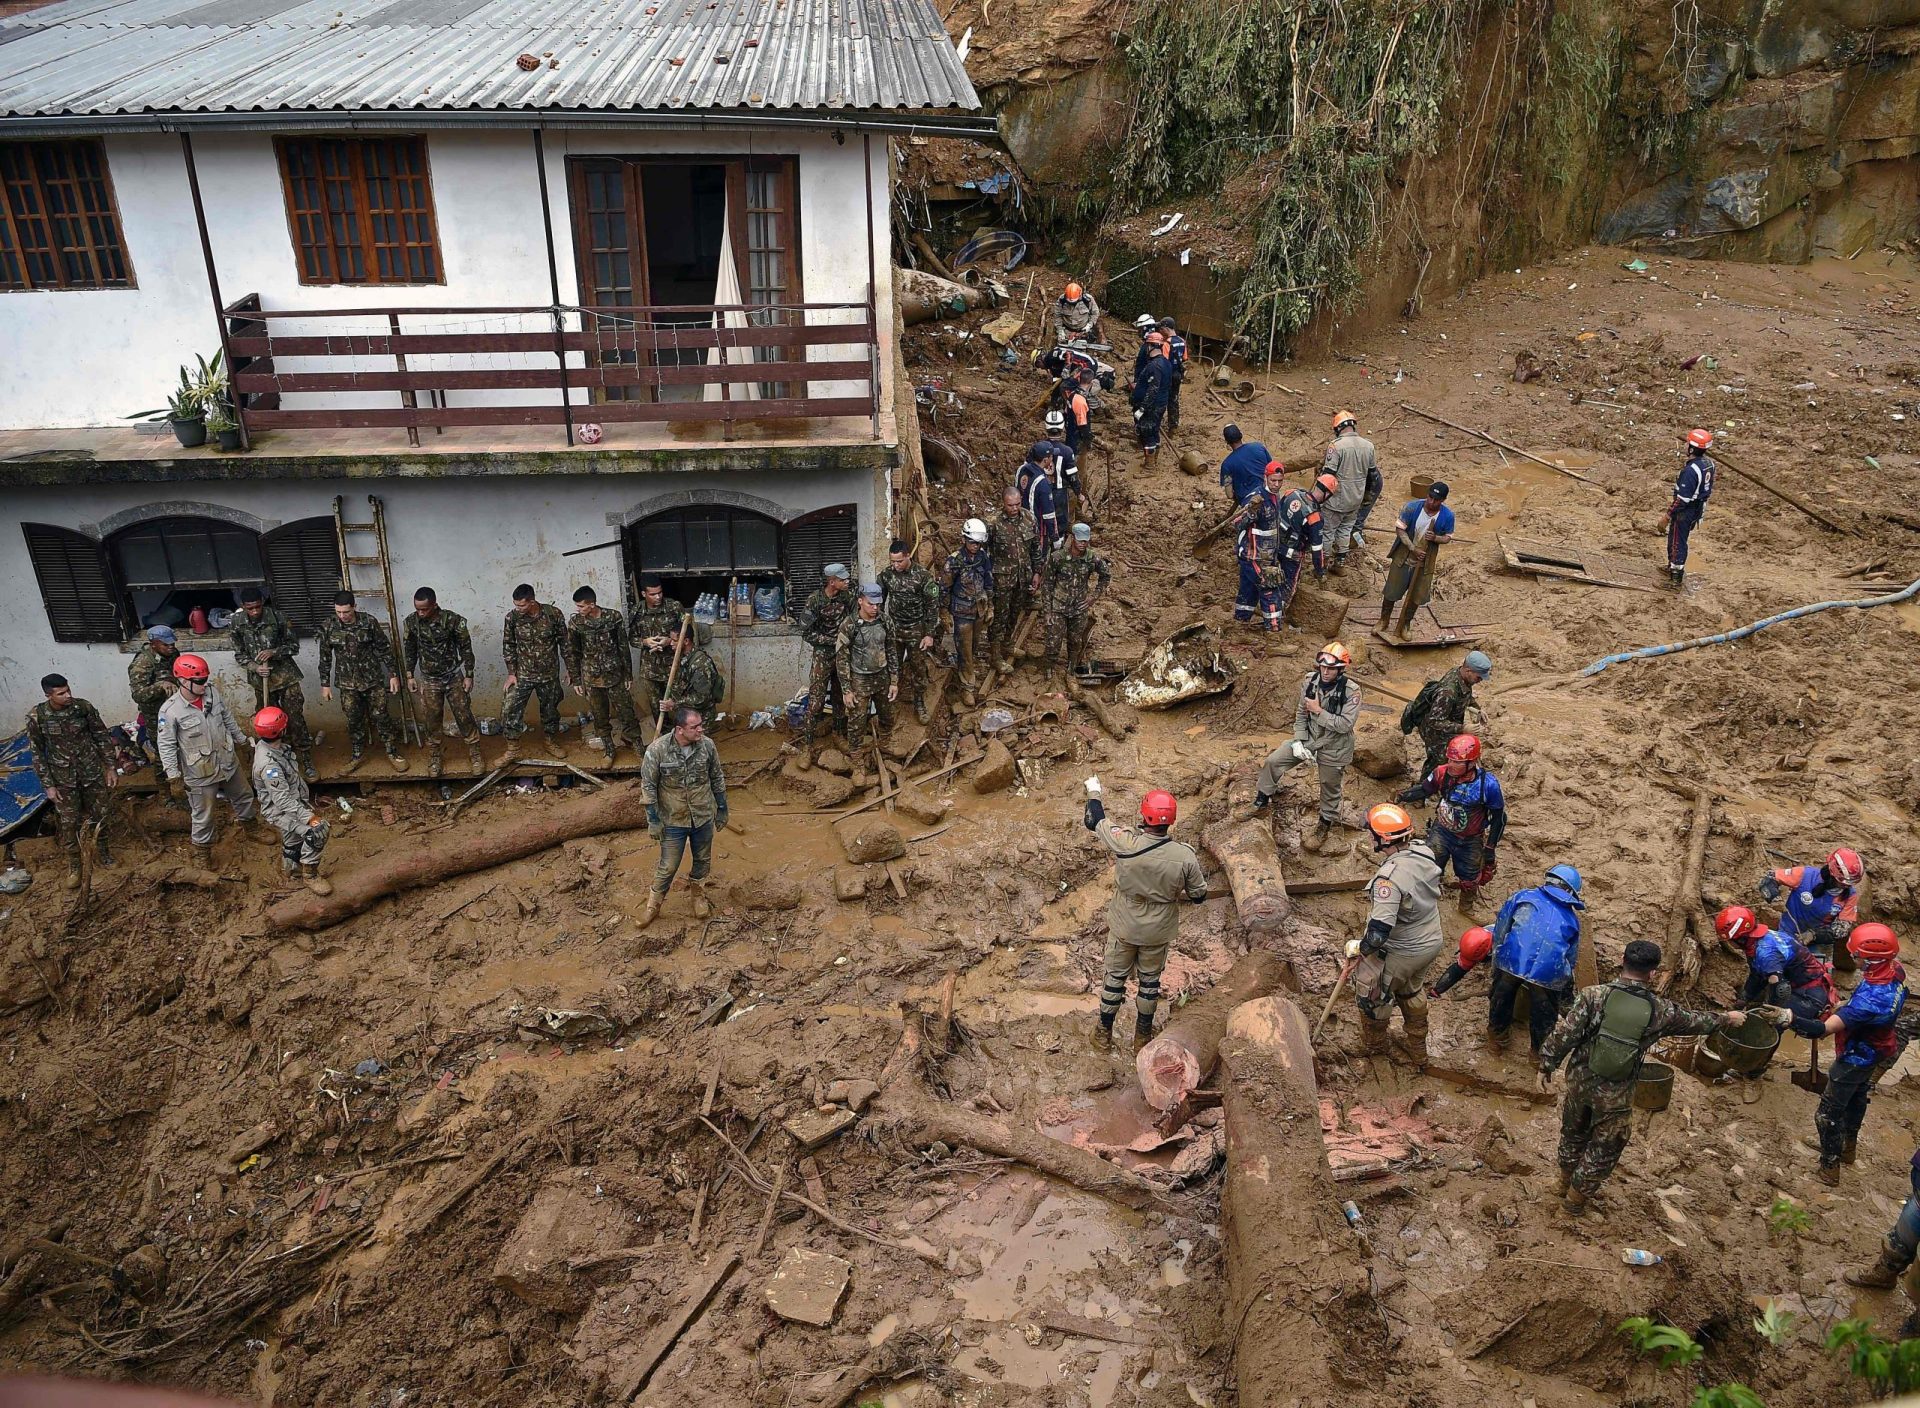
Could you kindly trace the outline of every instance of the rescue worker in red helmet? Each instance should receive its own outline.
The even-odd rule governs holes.
[[[1864,863],[1855,849],[1839,846],[1822,863],[1774,869],[1761,879],[1758,889],[1763,899],[1781,906],[1780,931],[1807,946],[1824,961],[1843,967],[1838,953],[1858,919],[1859,886],[1864,877]]]
[[[1726,906],[1714,917],[1716,937],[1747,959],[1748,971],[1736,1000],[1741,1008],[1766,1004],[1813,1019],[1823,1018],[1832,1008],[1835,996],[1830,967],[1793,937],[1766,928],[1748,906]],[[1743,1073],[1742,1098],[1745,1103],[1757,1102],[1761,1094],[1759,1084],[1767,1064]]]
[[[1446,761],[1427,775],[1422,781],[1398,794],[1394,800],[1403,805],[1422,803],[1437,796],[1439,804],[1427,834],[1437,855],[1451,861],[1459,886],[1458,907],[1462,913],[1471,913],[1481,887],[1496,873],[1496,850],[1508,821],[1499,778],[1481,764],[1481,741],[1473,734],[1459,734],[1446,747]]]
[[[1428,1006],[1422,982],[1446,942],[1437,908],[1443,867],[1429,840],[1415,840],[1412,817],[1398,804],[1381,803],[1368,810],[1366,823],[1381,863],[1369,886],[1369,916],[1364,934],[1346,945],[1347,960],[1356,963],[1351,980],[1360,1019],[1361,1053],[1372,1056],[1388,1049],[1391,1012],[1399,1006],[1405,1037],[1395,1052],[1420,1070],[1427,1062]]]
[[[1098,1021],[1090,1037],[1096,1050],[1110,1050],[1115,1018],[1124,1001],[1129,973],[1136,978],[1135,1052],[1150,1040],[1167,953],[1178,932],[1177,904],[1182,897],[1197,905],[1207,898],[1207,884],[1194,849],[1168,835],[1178,810],[1171,792],[1150,790],[1140,802],[1141,829],[1120,828],[1106,817],[1099,778],[1087,779],[1083,821],[1115,858],[1115,893],[1108,909],[1109,934],[1104,959],[1104,977]]]
[[[256,738],[251,772],[263,819],[277,830],[280,837],[283,873],[290,877],[298,875],[312,892],[323,897],[332,893],[331,883],[320,876],[319,861],[329,836],[330,826],[315,810],[299,759],[289,740],[290,715],[275,705],[257,711],[252,721]]]
[[[1427,988],[1428,999],[1437,999],[1443,996],[1470,972],[1489,957],[1493,950],[1493,935],[1490,929],[1476,926],[1465,930],[1460,937],[1456,957],[1443,972],[1440,978]]]
[[[1666,537],[1666,562],[1671,584],[1677,588],[1683,585],[1691,534],[1702,520],[1718,472],[1715,462],[1707,453],[1713,442],[1711,431],[1696,428],[1686,436],[1687,456],[1677,477],[1671,502],[1661,521],[1661,531]]]
[[[156,742],[165,775],[184,785],[191,816],[190,842],[195,862],[202,870],[213,870],[214,804],[216,796],[225,798],[247,834],[257,840],[278,842],[278,834],[258,819],[256,797],[237,761],[236,747],[251,742],[238,726],[219,691],[212,688],[207,662],[197,654],[181,654],[174,659],[173,671],[178,687],[160,708]]]

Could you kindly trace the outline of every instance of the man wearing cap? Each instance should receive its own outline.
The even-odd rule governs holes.
[[[958,669],[963,702],[969,707],[975,704],[980,683],[976,667],[990,649],[989,632],[995,583],[994,562],[987,548],[989,535],[984,521],[970,517],[963,525],[960,549],[947,556],[941,582],[945,610],[953,633],[955,661]]]
[[[899,683],[912,697],[918,721],[925,724],[930,716],[930,705],[926,696],[930,656],[939,632],[940,585],[930,570],[914,561],[908,542],[895,538],[889,545],[889,566],[879,574],[878,583],[883,593],[882,614],[889,630],[899,672]]]
[[[1104,559],[1090,551],[1091,527],[1077,522],[1072,528],[1068,543],[1049,556],[1043,576],[1047,622],[1047,645],[1051,678],[1063,688],[1070,675],[1084,671],[1094,608],[1111,581],[1110,569]]]
[[[1240,427],[1230,423],[1222,432],[1228,451],[1220,466],[1219,481],[1229,492],[1236,505],[1244,504],[1249,496],[1262,490],[1267,466],[1274,458],[1262,443],[1245,441]]]
[[[1355,417],[1351,411],[1341,410],[1333,416],[1333,440],[1325,454],[1321,471],[1337,478],[1338,486],[1323,509],[1326,547],[1331,559],[1329,570],[1336,575],[1343,573],[1352,533],[1370,478],[1378,478],[1379,470],[1374,444],[1359,434]]]
[[[885,593],[880,584],[863,585],[855,610],[844,622],[837,637],[836,664],[847,709],[847,743],[854,767],[854,785],[862,788],[866,784],[865,749],[869,712],[877,710],[882,743],[893,727],[892,703],[898,696],[899,661],[889,624],[881,617]]]
[[[1404,597],[1408,597],[1414,610],[1430,600],[1439,546],[1451,540],[1456,526],[1453,512],[1446,504],[1450,486],[1442,482],[1434,482],[1425,498],[1406,503],[1396,518],[1394,543],[1390,550],[1379,619],[1382,630],[1388,626],[1390,610]]]
[[[302,672],[297,664],[298,638],[286,614],[268,602],[260,587],[246,587],[240,594],[240,609],[229,630],[236,662],[245,670],[252,684],[255,708],[277,707],[288,717],[282,741],[293,752],[304,780],[310,783],[318,779],[312,762],[313,740],[304,715]]]
[[[1400,726],[1403,735],[1419,730],[1425,751],[1420,777],[1427,777],[1446,760],[1446,747],[1454,736],[1468,731],[1465,716],[1469,708],[1478,708],[1473,688],[1491,675],[1491,659],[1483,652],[1474,649],[1467,654],[1461,665],[1450,670],[1437,680],[1427,682],[1402,712]]]
[[[173,692],[172,662],[178,653],[175,632],[170,626],[158,625],[147,630],[147,638],[128,666],[129,691],[136,709],[138,735],[143,744],[152,736],[161,706]]]
[[[105,790],[117,785],[112,741],[97,710],[88,700],[74,698],[67,678],[51,673],[40,680],[45,699],[27,713],[26,732],[34,770],[47,797],[55,807],[59,844],[68,857],[67,889],[78,889],[82,876],[80,826],[90,823],[100,828],[96,838],[96,858],[101,865],[113,864],[103,824],[106,805]]]
[[[829,563],[823,570],[823,586],[809,595],[797,616],[803,639],[812,650],[808,688],[808,705],[801,743],[811,762],[811,751],[832,698],[839,698],[838,712],[844,717],[846,705],[836,678],[836,656],[839,631],[853,608],[852,596],[849,590],[850,572],[844,563]]]
[[[667,694],[666,685],[672,671],[676,644],[683,622],[683,609],[680,604],[666,599],[662,582],[658,576],[648,575],[640,580],[641,599],[629,622],[630,636],[640,657],[640,667],[636,677],[639,711],[647,720],[655,719]]]

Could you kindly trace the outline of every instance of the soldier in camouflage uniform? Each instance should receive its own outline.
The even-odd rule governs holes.
[[[1019,490],[1011,487],[1003,493],[1002,512],[989,523],[989,552],[994,564],[994,602],[989,645],[997,670],[1004,675],[1012,669],[1011,644],[1018,618],[1033,605],[1042,559],[1040,532],[1034,515],[1023,507]]]
[[[1453,737],[1468,730],[1464,718],[1469,707],[1477,707],[1473,688],[1491,674],[1491,661],[1483,652],[1476,650],[1468,653],[1462,664],[1424,686],[1402,712],[1400,727],[1403,734],[1419,730],[1426,756],[1419,776],[1427,777],[1446,760],[1446,747]]]
[[[422,726],[427,733],[430,776],[437,778],[443,774],[443,712],[450,710],[467,748],[471,770],[477,774],[483,767],[479,745],[480,733],[469,702],[476,665],[469,630],[463,615],[439,608],[434,590],[423,586],[413,597],[414,613],[406,619],[403,629],[403,653],[410,688],[420,700]]]
[[[301,671],[297,664],[298,641],[293,626],[283,612],[267,603],[261,589],[249,586],[240,593],[241,609],[232,622],[231,637],[236,660],[245,668],[254,687],[255,708],[277,707],[287,715],[288,723],[282,740],[296,755],[303,779],[310,783],[318,779],[312,762],[313,740],[305,719]]]
[[[1636,939],[1626,946],[1619,979],[1582,990],[1540,1049],[1539,1088],[1549,1090],[1553,1071],[1568,1060],[1567,1092],[1562,1104],[1558,1186],[1570,1214],[1583,1215],[1593,1194],[1611,1174],[1630,1137],[1633,1092],[1647,1048],[1667,1036],[1710,1033],[1720,1027],[1745,1023],[1746,1012],[1703,1013],[1687,1010],[1654,992],[1650,985],[1663,957],[1658,944]]]
[[[984,522],[976,518],[964,521],[961,548],[948,556],[941,576],[942,597],[953,632],[955,662],[958,668],[963,702],[968,706],[976,704],[976,690],[983,682],[976,667],[987,656],[994,590],[993,560],[987,549],[988,531]]]
[[[673,710],[673,727],[657,736],[644,753],[641,781],[650,835],[662,845],[645,910],[636,923],[643,930],[657,917],[681,860],[690,845],[693,855],[690,880],[694,918],[705,919],[713,913],[706,889],[714,833],[728,824],[728,805],[724,775],[714,743],[705,737],[703,716],[683,704]]]
[[[703,621],[693,624],[690,642],[681,658],[671,698],[665,701],[668,712],[682,705],[697,709],[705,721],[714,718],[726,695],[726,679],[709,648],[713,638],[713,626]]]
[[[930,654],[939,634],[940,586],[932,572],[912,561],[909,545],[897,538],[890,543],[889,567],[879,574],[878,583],[884,593],[883,616],[889,626],[892,647],[898,662],[901,686],[912,693],[918,722],[926,723],[931,715],[927,692]]]
[[[632,677],[631,642],[621,613],[600,609],[594,589],[584,585],[574,592],[575,612],[568,625],[567,648],[568,673],[576,693],[588,699],[594,726],[603,746],[608,767],[614,764],[616,753],[615,727],[619,729],[619,739],[641,752],[643,737],[629,688]]]
[[[1067,544],[1055,550],[1048,559],[1043,574],[1044,599],[1047,613],[1047,642],[1050,676],[1064,687],[1069,673],[1084,670],[1094,607],[1110,583],[1111,573],[1104,559],[1090,551],[1091,528],[1085,524],[1074,524]]]
[[[640,669],[636,676],[639,712],[648,721],[656,720],[668,693],[666,686],[673,667],[676,644],[685,614],[680,603],[665,599],[663,584],[657,576],[647,576],[640,581],[641,600],[629,623],[630,640],[640,656]]]
[[[318,635],[318,669],[323,699],[330,699],[336,684],[341,694],[352,754],[343,771],[351,774],[362,764],[370,723],[395,771],[406,772],[409,766],[399,752],[396,731],[387,704],[387,696],[399,693],[399,680],[388,633],[381,623],[356,611],[353,594],[343,589],[334,596],[334,619],[323,624]]]
[[[534,587],[524,582],[513,589],[513,607],[503,622],[502,646],[506,677],[503,704],[503,730],[509,742],[504,760],[512,762],[521,756],[519,739],[526,730],[525,712],[529,698],[537,696],[544,739],[549,751],[557,756],[563,749],[559,706],[562,698],[561,667],[568,636],[566,620],[557,607],[539,602]]]
[[[89,701],[74,698],[66,678],[52,673],[40,680],[46,700],[27,712],[26,731],[34,769],[46,794],[56,809],[59,845],[68,853],[67,889],[78,889],[82,874],[79,828],[84,823],[101,824],[106,804],[105,789],[117,786],[112,743],[99,713]],[[96,856],[101,865],[113,864],[103,827],[98,833]]]
[[[883,589],[875,583],[863,587],[855,612],[842,624],[836,644],[836,667],[847,708],[847,741],[854,768],[854,786],[864,786],[867,779],[864,750],[870,709],[878,713],[881,743],[893,727],[892,704],[898,694],[900,667],[890,624],[882,618]]]
[[[809,758],[831,696],[839,694],[836,666],[837,636],[853,605],[848,567],[834,562],[823,569],[823,587],[810,594],[797,616],[804,642],[813,649],[808,686],[808,705],[801,743]],[[839,712],[845,716],[845,698],[840,699]]]
[[[137,712],[139,736],[143,742],[152,735],[161,705],[173,691],[172,663],[177,654],[176,635],[172,628],[164,625],[148,629],[146,642],[135,655],[128,668],[129,691]]]

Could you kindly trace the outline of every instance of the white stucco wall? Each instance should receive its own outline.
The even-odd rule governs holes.
[[[178,136],[157,134],[104,138],[136,289],[0,293],[0,429],[110,425],[135,412],[163,405],[181,362],[216,349],[218,336]],[[269,309],[549,305],[551,296],[531,131],[429,130],[424,126],[445,283],[381,287],[300,285],[271,132],[202,134],[193,140],[223,301],[258,292]],[[739,132],[548,130],[545,143],[561,302],[582,302],[575,262],[566,165],[568,156],[790,154],[798,156],[801,256],[805,297],[811,302],[865,301],[869,282],[869,228],[877,285],[882,403],[891,398],[893,316],[888,241],[888,158],[885,138],[871,141],[872,206],[868,210],[863,138],[770,129]],[[394,395],[288,400],[286,404],[398,405]],[[533,393],[451,393],[449,404],[536,399]],[[455,331],[518,330],[519,320],[492,316]],[[328,320],[326,332],[386,331],[384,317],[360,326]],[[814,347],[812,361],[846,356],[843,348]],[[496,357],[472,366],[509,368],[513,359]],[[815,383],[816,395],[840,394],[828,383]],[[429,319],[410,319],[408,330],[428,330]],[[376,359],[366,369],[391,369],[391,359]],[[288,360],[280,370],[310,369]]]
[[[590,584],[607,605],[621,602],[621,554],[612,548],[566,559],[561,553],[620,537],[620,524],[658,496],[693,489],[690,475],[667,473],[599,477],[509,476],[435,480],[258,482],[229,484],[98,485],[10,490],[0,497],[0,597],[15,606],[0,623],[0,737],[16,731],[26,710],[41,699],[39,677],[53,670],[68,676],[78,694],[95,700],[110,723],[131,717],[125,674],[130,657],[114,646],[63,644],[53,640],[19,524],[36,521],[93,533],[107,520],[118,530],[137,518],[215,510],[214,516],[240,515],[256,530],[332,512],[334,495],[345,495],[349,518],[365,518],[368,488],[380,494],[386,511],[396,590],[406,610],[414,589],[431,585],[445,607],[468,617],[477,659],[476,713],[497,715],[504,674],[500,659],[501,626],[514,585],[524,580],[568,613],[574,588]],[[842,503],[857,504],[860,560],[871,566],[885,557],[885,477],[858,470],[781,473],[777,478],[749,471],[699,475],[698,492],[727,491],[775,501],[786,518]],[[734,700],[737,710],[785,699],[805,684],[804,646],[795,632],[758,626],[738,631]],[[308,682],[309,713],[316,725],[338,728],[338,710],[318,699],[315,650],[305,640],[299,660]],[[217,653],[209,659],[235,708],[251,699],[250,686],[229,653]],[[728,668],[729,628],[716,630],[715,655]]]

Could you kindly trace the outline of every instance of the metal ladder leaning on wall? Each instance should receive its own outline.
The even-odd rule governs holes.
[[[376,597],[383,599],[396,675],[404,682],[398,696],[402,736],[410,739],[416,748],[424,743],[423,731],[414,704],[406,670],[400,620],[395,603],[383,504],[376,495],[366,496],[372,514],[369,522],[350,522],[345,519],[343,496],[334,497],[334,516],[343,590]],[[353,579],[353,567],[378,567],[380,574],[379,585],[356,585]],[[373,539],[373,553],[356,555],[349,546],[349,535],[368,535]]]

